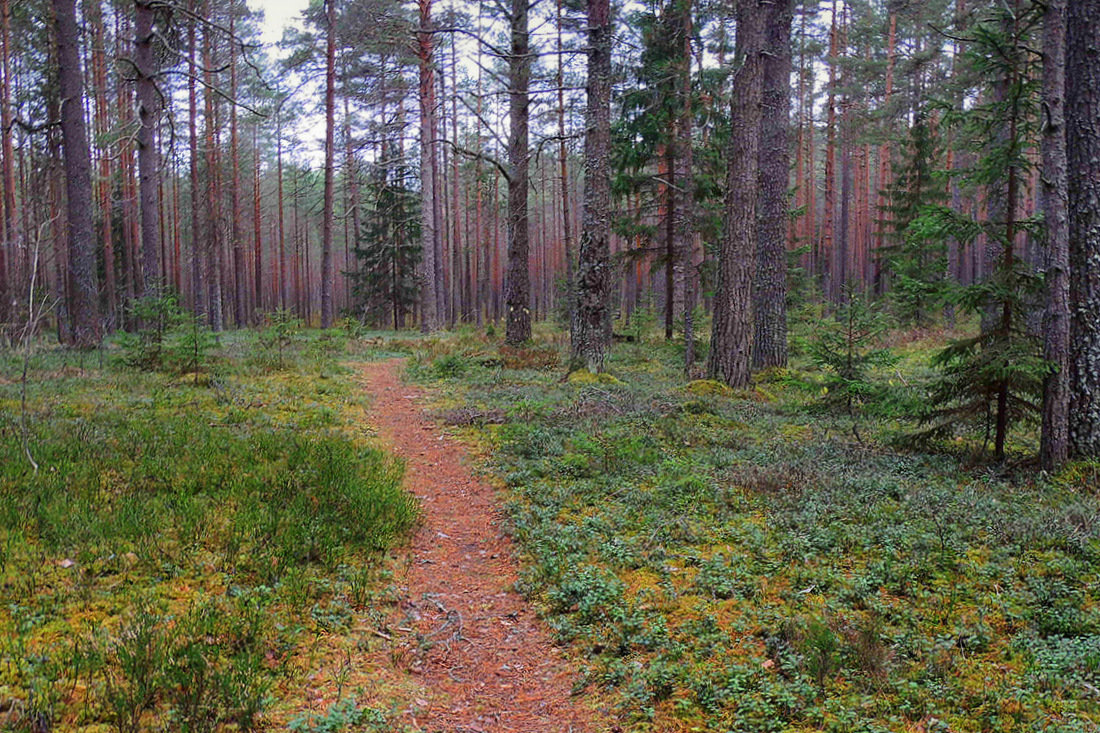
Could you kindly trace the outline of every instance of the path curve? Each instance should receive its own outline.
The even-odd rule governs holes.
[[[423,522],[412,541],[407,576],[399,579],[405,587],[400,607],[406,634],[396,638],[390,655],[419,677],[425,692],[411,717],[426,731],[453,733],[594,733],[592,713],[570,694],[575,675],[530,606],[512,588],[518,574],[512,542],[501,532],[502,517],[491,486],[471,473],[465,446],[443,434],[424,416],[420,403],[425,391],[400,381],[403,359],[367,364],[362,373],[372,399],[371,420],[383,441],[407,463],[405,486],[421,500]]]

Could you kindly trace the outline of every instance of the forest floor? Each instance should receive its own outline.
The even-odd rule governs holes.
[[[465,447],[423,415],[424,389],[401,382],[404,359],[373,362],[363,367],[364,388],[371,397],[370,423],[377,428],[386,447],[406,461],[405,487],[421,502],[421,523],[394,581],[400,594],[396,617],[387,628],[396,640],[387,650],[390,660],[377,659],[365,668],[386,668],[388,660],[414,676],[420,686],[416,702],[404,715],[426,730],[545,733],[592,730],[592,713],[570,694],[575,674],[528,603],[514,590],[518,572],[514,548],[502,529],[503,520],[493,487],[473,473]]]
[[[636,317],[633,342],[616,344],[606,375],[564,374],[565,333],[541,323],[531,344],[508,348],[490,331],[465,329],[429,337],[340,329],[301,332],[287,323],[221,336],[196,372],[187,369],[196,333],[175,332],[155,365],[135,366],[148,348],[122,337],[87,356],[41,343],[30,358],[25,407],[19,354],[0,353],[0,729],[103,732],[175,729],[473,733],[477,731],[771,731],[1012,733],[1050,730],[1095,733],[1100,725],[1100,462],[1076,462],[1054,476],[1033,469],[1034,426],[1013,433],[1008,464],[983,457],[980,434],[915,446],[909,439],[928,393],[932,354],[959,331],[891,332],[880,340],[893,356],[866,376],[872,390],[850,414],[830,404],[829,373],[810,356],[822,319],[793,319],[791,367],[762,373],[745,391],[683,378],[682,349]]]
[[[172,334],[154,362],[150,349],[120,337],[97,353],[80,354],[43,342],[30,355],[24,408],[21,357],[0,351],[0,731],[121,731],[190,730],[397,731],[397,719],[415,702],[413,683],[358,668],[385,640],[377,636],[399,598],[392,589],[393,559],[418,522],[418,503],[401,488],[403,464],[377,445],[365,415],[371,399],[355,380],[362,363],[376,357],[376,348],[341,331],[313,332],[276,329],[228,334],[205,347],[200,371],[180,373],[192,353],[189,330]]]
[[[511,349],[488,335],[465,330],[411,343],[406,379],[429,388],[432,418],[476,450],[482,468],[499,483],[506,529],[520,554],[519,588],[576,664],[581,697],[597,696],[621,729],[635,731],[775,731],[999,733],[1041,731],[1095,733],[1100,727],[1100,464],[1074,463],[1055,476],[1034,469],[1035,427],[1024,424],[1013,436],[1008,463],[998,465],[982,454],[981,433],[926,444],[912,442],[934,372],[930,358],[951,338],[967,335],[939,330],[885,333],[878,344],[893,356],[866,376],[872,389],[851,414],[830,404],[827,373],[810,355],[824,321],[807,318],[794,322],[791,367],[761,373],[745,391],[683,378],[682,347],[640,330],[634,343],[616,344],[605,375],[581,372],[564,379],[565,334],[542,326],[533,344]]]

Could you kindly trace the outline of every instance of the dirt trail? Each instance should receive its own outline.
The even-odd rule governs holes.
[[[422,501],[423,523],[413,539],[407,577],[396,579],[406,587],[401,607],[405,634],[395,638],[391,657],[402,662],[427,690],[418,702],[414,723],[427,731],[454,733],[544,733],[596,731],[591,712],[569,694],[575,676],[528,604],[511,589],[518,573],[511,541],[502,534],[493,488],[472,474],[464,446],[443,434],[423,414],[421,389],[400,383],[401,359],[369,364],[362,373],[372,399],[371,420],[384,442],[407,461],[406,487]]]

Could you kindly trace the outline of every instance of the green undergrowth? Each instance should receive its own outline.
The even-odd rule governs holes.
[[[1100,486],[1096,464],[1075,464],[1053,478],[1023,466],[992,466],[949,444],[936,453],[893,447],[908,428],[906,414],[919,408],[941,333],[888,335],[894,359],[866,377],[876,395],[853,410],[833,411],[825,397],[829,380],[796,339],[792,367],[761,374],[751,390],[731,391],[716,383],[683,379],[680,349],[655,339],[617,345],[608,366],[615,380],[563,380],[563,336],[544,332],[528,352],[559,351],[559,359],[509,359],[493,341],[467,333],[431,341],[410,361],[409,377],[437,387],[439,418],[482,446],[502,486],[524,562],[519,588],[538,603],[558,639],[573,649],[585,672],[577,687],[604,690],[619,702],[617,716],[629,730],[798,731],[1096,731],[1100,720]],[[1025,455],[1032,436],[1016,437],[1015,453]]]
[[[382,614],[389,601],[383,555],[416,522],[416,503],[401,489],[402,463],[371,445],[363,418],[366,396],[355,384],[350,362],[387,351],[384,344],[339,331],[293,332],[275,339],[252,333],[226,335],[187,374],[134,369],[130,343],[82,356],[42,346],[30,360],[25,421],[20,400],[22,360],[15,354],[0,355],[0,728],[18,730],[212,731],[281,728],[297,713],[307,674],[316,671],[327,634],[350,634],[361,618]],[[336,713],[367,721],[367,714],[335,706]],[[298,730],[312,730],[309,717],[298,717]]]

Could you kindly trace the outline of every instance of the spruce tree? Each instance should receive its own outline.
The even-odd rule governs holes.
[[[895,167],[893,181],[887,189],[888,203],[884,209],[890,244],[879,251],[890,280],[889,294],[897,317],[903,323],[925,326],[930,323],[932,312],[942,305],[947,293],[947,242],[937,235],[937,227],[929,227],[925,215],[944,203],[946,196],[942,173],[937,170],[939,148],[926,114],[921,112],[910,129],[908,155]]]
[[[932,388],[931,407],[921,418],[929,426],[926,435],[946,436],[961,428],[982,431],[985,445],[992,439],[996,459],[1004,459],[1008,432],[1013,424],[1038,417],[1038,403],[1049,367],[1042,357],[1041,345],[1024,317],[1034,302],[1042,284],[1026,262],[1016,256],[1017,241],[1027,233],[1038,234],[1038,220],[1022,216],[1019,207],[1033,164],[1030,148],[1037,133],[1038,90],[1034,36],[1042,19],[1042,7],[1031,3],[1017,11],[995,6],[975,26],[968,59],[979,80],[999,90],[993,97],[959,113],[954,120],[960,127],[960,139],[975,141],[979,147],[976,165],[964,173],[969,182],[987,187],[991,197],[1004,193],[1004,201],[993,201],[987,218],[975,219],[943,207],[934,207],[909,225],[945,242],[951,237],[964,244],[973,244],[984,236],[993,261],[987,279],[960,289],[954,299],[965,309],[983,315],[979,334],[951,343],[934,360],[942,373]]]
[[[346,274],[351,278],[354,307],[358,318],[382,326],[390,323],[395,330],[401,328],[406,314],[414,310],[418,297],[418,267],[420,263],[420,228],[419,193],[408,187],[401,167],[394,171],[381,166],[369,182],[367,193],[373,203],[365,212],[360,239],[353,250],[358,264],[353,272]]]

